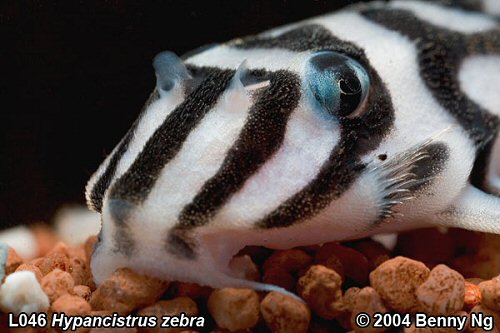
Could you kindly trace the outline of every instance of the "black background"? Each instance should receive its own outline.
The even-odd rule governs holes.
[[[150,62],[156,53],[168,49],[180,54],[204,44],[224,41],[238,36],[256,33],[275,26],[331,11],[353,1],[328,0],[295,2],[282,0],[184,1],[152,1],[143,3],[131,0],[69,1],[0,1],[0,226],[4,227],[41,220],[47,221],[58,207],[65,203],[85,203],[83,194],[86,181],[130,126],[154,86],[154,74]]]

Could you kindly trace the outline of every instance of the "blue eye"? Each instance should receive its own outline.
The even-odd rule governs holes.
[[[314,97],[321,106],[329,113],[337,117],[344,118],[352,118],[358,116],[363,108],[363,104],[368,94],[370,83],[369,76],[365,69],[357,61],[342,54],[331,51],[319,51],[310,58],[306,70],[306,81]]]

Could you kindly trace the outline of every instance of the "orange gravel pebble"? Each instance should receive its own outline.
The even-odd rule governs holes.
[[[333,319],[345,310],[342,298],[342,293],[341,289],[342,279],[335,271],[320,265],[312,265],[304,276],[300,278],[297,286],[297,290],[300,296],[306,301],[313,311],[321,317],[328,320]]]
[[[499,333],[500,331],[499,322],[500,324],[500,313],[499,313],[488,308],[482,305],[477,305],[470,311],[471,315],[473,313],[479,314],[480,313],[484,316],[489,316],[493,317],[494,325],[494,326],[493,330],[487,331],[481,328],[474,328],[470,327],[470,332],[475,333],[487,333],[485,332],[494,333]]]
[[[283,288],[289,291],[294,291],[296,285],[296,281],[292,274],[280,267],[273,267],[265,270],[264,274],[262,278],[262,282],[269,284],[275,285]]]
[[[135,333],[167,332],[198,333],[202,332],[223,333],[289,332],[298,333],[331,333],[343,331],[377,333],[384,330],[371,327],[359,328],[353,319],[357,313],[364,312],[369,314],[391,312],[404,313],[422,311],[432,315],[468,315],[469,311],[494,316],[497,326],[500,321],[500,276],[491,280],[492,272],[500,272],[500,236],[495,236],[454,230],[444,233],[434,229],[415,231],[399,235],[398,250],[426,261],[420,262],[404,257],[390,258],[391,253],[376,241],[365,239],[341,243],[335,242],[286,250],[275,251],[257,246],[245,247],[231,262],[230,267],[239,277],[259,281],[266,283],[281,286],[300,296],[307,304],[285,294],[273,292],[267,294],[247,289],[228,288],[215,290],[209,287],[178,281],[171,284],[143,276],[128,269],[121,269],[116,272],[96,290],[90,270],[90,260],[96,237],[89,237],[85,243],[73,248],[57,240],[49,229],[40,228],[40,238],[49,237],[38,246],[45,256],[25,263],[10,249],[6,266],[7,274],[17,271],[32,271],[49,297],[51,303],[50,312],[64,312],[69,315],[112,315],[114,311],[124,316],[134,311],[133,315],[162,317],[168,315],[177,315],[181,312],[205,317],[207,326],[199,331],[195,329],[164,328],[78,329],[77,333],[105,333],[112,332]],[[452,333],[455,329],[425,329],[412,327],[403,329],[408,333]],[[36,329],[8,329],[1,323],[7,318],[0,313],[0,332],[42,333]],[[454,255],[459,254],[463,257],[450,257],[446,263],[461,269],[459,273],[441,264],[449,253],[451,239]],[[432,248],[421,241],[434,238],[433,243],[443,242]],[[43,333],[61,333],[58,329],[46,328]],[[468,328],[467,332],[478,333],[485,330]],[[425,262],[434,267],[430,272]],[[469,239],[482,241],[470,244]],[[462,273],[472,278],[464,280]],[[342,296],[342,288],[348,288]],[[370,269],[369,280],[372,286],[367,286]],[[492,332],[500,332],[497,327]]]
[[[410,327],[406,328],[406,326],[403,330],[404,333],[449,333],[466,332],[470,332],[467,328],[467,323],[465,326],[464,330],[460,331],[458,330],[454,327],[435,327],[431,328],[427,327],[421,327],[417,328],[413,322]],[[459,317],[466,316],[467,318],[468,314],[465,312],[462,311],[451,315],[456,316],[461,316]]]
[[[361,289],[357,287],[352,287],[345,291],[343,296],[344,306],[346,309],[346,311],[339,315],[336,319],[343,328],[347,331],[352,330],[351,321],[352,310],[353,310],[355,303],[355,298]]]
[[[351,248],[339,244],[335,242],[330,242],[323,245],[316,254],[315,259],[315,263],[320,263],[327,262],[330,256],[334,256],[339,259],[343,267],[343,271],[346,277],[350,278],[352,280],[357,284],[361,285],[365,285],[368,280],[369,266],[367,258],[359,252]]]
[[[70,266],[69,267],[69,271],[74,280],[76,285],[90,285],[92,280],[92,276],[89,268],[85,260],[75,256],[70,258],[69,262]]]
[[[65,294],[55,300],[51,306],[51,309],[53,312],[64,313],[69,316],[88,316],[91,312],[91,306],[86,300],[81,297],[73,295]]]
[[[373,288],[369,287],[364,288],[359,290],[352,296],[352,300],[350,306],[352,314],[351,317],[351,326],[357,330],[355,331],[371,333],[382,332],[386,330],[383,328],[373,328],[373,320],[369,327],[363,328],[357,327],[355,319],[357,315],[362,312],[367,313],[372,319],[375,313],[387,313],[388,311],[382,300],[377,292]]]
[[[68,256],[61,252],[57,251],[58,252],[52,252],[45,257],[37,259],[32,262],[34,265],[38,266],[44,276],[46,275],[55,269],[59,269],[64,271],[68,271],[69,267],[69,260]]]
[[[58,298],[65,294],[68,294],[73,292],[74,283],[73,279],[69,273],[56,268],[56,269],[52,271],[42,278],[41,286],[46,295],[48,296],[51,303],[55,301]]]
[[[208,300],[207,306],[210,313],[219,327],[233,331],[251,328],[257,324],[259,317],[259,298],[257,294],[254,290],[248,289],[228,288],[224,288],[213,291]]]
[[[265,271],[269,269],[278,267],[288,272],[296,272],[312,263],[312,258],[305,251],[298,249],[292,249],[288,250],[279,250],[274,252],[264,263],[262,268]]]
[[[135,328],[94,328],[90,330],[89,333],[136,333],[139,331]]]
[[[241,330],[233,331],[228,330],[223,328],[217,327],[210,331],[210,333],[253,333],[254,331],[250,329]],[[184,331],[181,333],[189,333],[192,331]]]
[[[19,266],[23,264],[23,260],[17,253],[14,248],[10,247],[9,248],[9,249],[5,265],[5,274],[7,275],[12,273],[16,271]]]
[[[445,233],[435,228],[424,228],[402,233],[399,233],[396,247],[401,256],[410,257],[415,260],[420,261],[429,265],[432,267],[440,263],[446,262],[454,257],[455,245],[455,241],[449,232]],[[428,245],[432,243],[432,247]]]
[[[86,260],[86,262],[90,264],[91,258],[94,248],[94,246],[97,240],[97,236],[91,236],[85,241],[84,246],[84,248]]]
[[[90,315],[94,317],[95,316],[99,316],[101,317],[105,316],[109,316],[113,315],[113,313],[112,311],[102,310],[92,310],[90,314]]]
[[[481,292],[481,301],[483,305],[495,311],[500,311],[500,275],[490,280],[479,283],[479,287]]]
[[[37,329],[32,327],[25,327],[21,328],[21,327],[19,328],[10,328],[10,332],[15,333],[38,333]],[[53,332],[48,332],[51,333]]]
[[[358,251],[366,257],[369,263],[369,269],[372,270],[379,266],[382,263],[390,259],[390,251],[386,249],[383,245],[371,239],[366,239],[356,242],[353,246],[353,248]]]
[[[43,277],[42,273],[38,267],[34,265],[29,263],[27,263],[19,265],[15,271],[30,271],[34,273],[39,283],[41,283]]]
[[[50,249],[46,256],[49,256],[54,253],[59,253],[69,258],[70,256],[69,248],[64,242],[60,241],[59,241]]]
[[[338,274],[341,276],[343,282],[345,278],[344,267],[340,259],[334,255],[329,253],[325,254],[325,252],[320,252],[320,254],[315,256],[314,263],[317,264],[321,265],[333,270]]]
[[[127,268],[122,268],[117,270],[95,290],[91,297],[90,303],[94,310],[108,310],[125,315],[129,313],[133,310],[153,303],[160,298],[168,287],[169,283],[158,279],[141,275]]]
[[[440,264],[432,269],[427,280],[416,289],[416,296],[421,310],[432,315],[449,315],[455,313],[463,308],[465,293],[464,283],[465,283],[463,276],[459,273],[445,265]]]
[[[423,263],[404,257],[396,257],[383,263],[370,273],[370,279],[371,285],[379,294],[387,305],[391,308],[402,313],[418,311],[418,304],[415,293],[418,287],[428,278],[430,271]]]
[[[184,313],[188,316],[194,316],[198,315],[198,308],[196,303],[192,299],[185,297],[179,297],[171,300],[165,300],[159,301],[138,311],[136,315],[145,316],[157,316],[157,327],[153,328],[139,328],[139,332],[144,333],[176,333],[186,331],[186,328],[162,328],[161,325],[163,321],[162,316],[171,316],[176,315],[177,317],[180,313]]]
[[[270,328],[273,333],[305,333],[308,329],[311,317],[310,310],[304,303],[278,292],[270,292],[265,296],[260,305],[260,310],[267,326]]]
[[[81,297],[87,301],[90,301],[91,293],[92,293],[90,288],[88,286],[84,285],[75,285],[73,289],[73,294],[77,296]]]
[[[500,249],[498,244],[500,244],[500,236],[492,234],[479,234],[480,246],[475,252],[453,259],[451,263],[453,268],[462,273],[466,277],[482,278],[483,279],[488,280],[500,274]]]
[[[465,281],[464,285],[465,291],[464,301],[464,305],[463,309],[467,311],[469,311],[475,306],[480,304],[481,302],[481,292],[480,287],[472,283]]]
[[[360,291],[361,289],[357,287],[352,287],[348,289],[347,289],[344,294],[343,297],[343,301],[345,306],[348,310],[352,311],[353,308],[355,303],[355,299],[357,295]]]
[[[87,262],[85,249],[83,243],[82,245],[68,248],[68,253],[70,258],[73,257],[77,257],[81,259],[82,261]]]
[[[174,296],[179,297],[188,297],[193,299],[208,298],[213,290],[212,288],[205,286],[201,286],[195,283],[183,282],[176,281],[172,283],[170,289]]]

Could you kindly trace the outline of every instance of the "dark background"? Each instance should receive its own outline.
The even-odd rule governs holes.
[[[46,1],[0,0],[0,227],[50,219],[55,210],[64,203],[85,203],[83,194],[86,181],[131,125],[154,86],[154,75],[150,60],[160,51],[168,49],[180,54],[204,44],[224,41],[238,36],[256,33],[272,27],[330,11],[355,1],[327,0],[294,2],[285,0],[181,1],[152,1],[145,3],[130,0],[70,1]]]

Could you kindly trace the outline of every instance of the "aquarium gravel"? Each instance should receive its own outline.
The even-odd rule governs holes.
[[[335,242],[285,250],[272,250],[262,247],[248,246],[241,250],[230,263],[246,278],[280,286],[297,296],[276,292],[265,292],[248,289],[230,288],[216,289],[178,281],[164,281],[135,272],[125,267],[118,270],[99,286],[95,284],[89,267],[96,236],[92,236],[79,245],[67,245],[51,227],[39,224],[30,228],[37,243],[38,253],[34,259],[22,259],[13,248],[6,247],[5,274],[0,292],[2,332],[63,332],[64,326],[50,327],[51,319],[61,313],[69,317],[101,317],[130,318],[128,322],[115,322],[115,327],[76,327],[78,332],[235,332],[320,333],[349,331],[364,332],[402,331],[407,332],[456,332],[455,328],[425,329],[415,327],[415,317],[418,312],[437,317],[458,316],[470,316],[474,313],[482,313],[500,322],[500,236],[454,229],[442,230],[430,228],[398,234],[395,247],[390,250],[371,238],[341,243]],[[360,328],[356,320],[361,312],[375,319],[375,314],[400,314],[402,319],[411,316],[409,327],[376,327],[374,319],[368,327]],[[48,324],[43,327],[8,328],[9,321],[19,324],[19,317],[7,313],[34,312],[45,313]],[[191,319],[191,328],[161,327],[165,318],[182,315]],[[483,332],[483,328],[471,328],[469,322],[464,329],[468,332]]]

